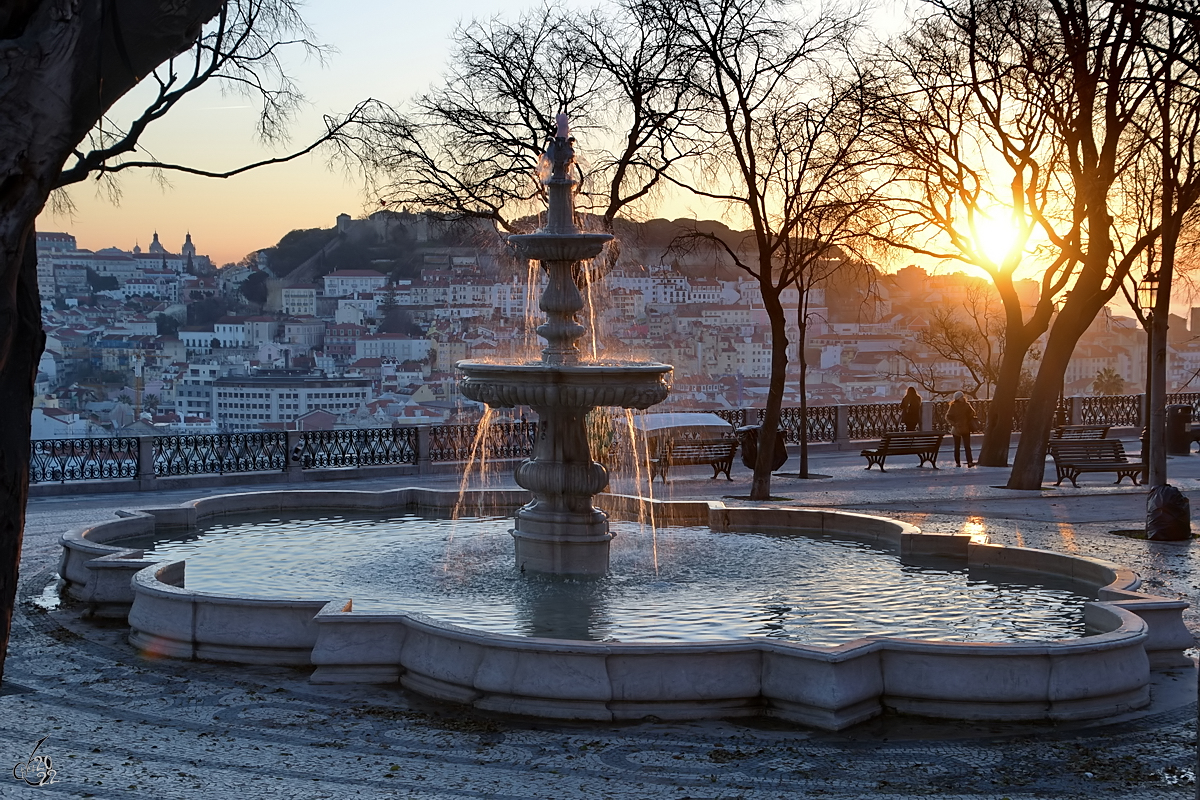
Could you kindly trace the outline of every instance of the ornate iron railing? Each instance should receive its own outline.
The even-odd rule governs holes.
[[[1014,401],[1014,411],[1012,423],[1012,432],[1018,432],[1022,431],[1024,418],[1029,402],[1028,398],[1019,398]]]
[[[416,464],[418,456],[417,429],[412,427],[397,428],[374,428],[303,431],[297,454],[301,468],[335,468],[388,465]]]
[[[1084,424],[1100,424],[1136,426],[1140,423],[1142,399],[1141,395],[1118,395],[1110,396],[1081,397],[1080,414],[1081,418],[1077,422]]]
[[[1167,395],[1166,402],[1168,405],[1175,404],[1188,404],[1192,406],[1193,410],[1193,418],[1200,417],[1200,393],[1176,393]],[[1132,396],[1137,398],[1140,405],[1140,395]]]
[[[107,438],[31,440],[30,465],[30,483],[62,482],[99,479],[136,478],[139,471],[139,443],[136,437],[115,437]]]
[[[473,424],[459,425],[432,425],[429,430],[429,460],[435,462],[469,460],[475,447],[481,446],[481,451],[474,456],[487,459],[527,457],[532,454],[533,443],[536,437],[536,423],[526,422],[490,424],[482,442],[477,445],[478,426]]]
[[[154,451],[154,472],[156,476],[169,476],[273,471],[284,471],[287,467],[287,441],[285,432],[251,432],[245,433],[162,436],[153,437]]]
[[[747,409],[723,409],[713,412],[730,423],[734,427],[741,427],[747,424]]]
[[[848,407],[847,436],[850,440],[880,438],[884,432],[902,430],[900,403],[883,403],[852,405]]]
[[[531,455],[537,432],[537,424],[530,422],[514,422],[510,423],[494,423],[490,425],[484,441],[484,456],[489,459],[504,458],[524,458]]]
[[[430,461],[461,461],[469,458],[477,433],[477,425],[434,425],[429,428],[429,450],[428,457]]]
[[[428,453],[420,453],[417,427],[303,431],[296,455],[302,469],[417,464],[420,456],[432,462],[467,461],[477,445],[478,426],[474,424],[429,426]],[[287,470],[290,456],[285,432],[153,436],[153,469],[156,476],[196,475]],[[139,446],[137,437],[37,440],[31,441],[30,482],[38,483],[104,479],[133,479],[139,477]],[[523,458],[531,455],[537,431],[536,422],[511,422],[490,424],[480,444],[483,459]],[[878,439],[884,432],[902,429],[899,403],[848,405],[844,435],[851,439]],[[1082,397],[1076,405],[1083,424],[1138,425],[1140,420],[1141,394],[1103,397]],[[809,442],[833,442],[837,433],[838,406],[809,406],[806,437]],[[801,442],[800,408],[781,408],[780,425],[788,444]],[[762,410],[731,409],[714,412],[735,427],[762,420]],[[945,416],[948,401],[934,401],[933,430],[948,432]],[[1168,394],[1168,403],[1190,403],[1200,418],[1200,393]],[[1013,431],[1021,431],[1028,400],[1017,399],[1014,410]],[[982,431],[990,408],[990,400],[971,401]],[[619,426],[611,451],[623,449],[623,426]],[[1058,415],[1065,421],[1070,404],[1060,399]]]
[[[807,406],[807,441],[811,443],[818,442],[835,442],[837,411],[837,406]],[[800,444],[802,421],[800,408],[781,408],[780,428],[784,433],[785,441],[790,444]],[[762,411],[758,415],[761,423]]]

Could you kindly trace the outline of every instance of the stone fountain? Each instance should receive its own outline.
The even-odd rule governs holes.
[[[575,575],[603,575],[608,570],[611,535],[606,514],[593,505],[593,497],[609,483],[606,468],[592,460],[587,437],[586,414],[596,407],[647,408],[667,398],[666,377],[673,367],[658,363],[583,363],[577,342],[587,330],[575,318],[585,305],[578,285],[582,261],[599,255],[611,234],[582,232],[576,227],[574,207],[574,150],[565,115],[559,114],[557,134],[549,143],[542,160],[551,172],[543,182],[549,199],[545,226],[533,234],[509,236],[509,240],[523,257],[540,262],[549,279],[538,305],[548,318],[536,331],[547,342],[540,361],[522,364],[497,364],[466,360],[455,365],[465,375],[460,388],[465,396],[498,409],[529,405],[538,415],[538,432],[532,455],[516,469],[515,481],[533,494],[533,500],[518,511],[513,534],[518,565],[529,571]]]

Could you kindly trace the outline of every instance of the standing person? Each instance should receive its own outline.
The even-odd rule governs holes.
[[[921,420],[922,401],[914,387],[909,386],[900,404],[901,419],[906,431],[914,431],[919,429]]]
[[[960,454],[960,443],[965,449],[968,468],[974,466],[970,442],[971,429],[976,416],[974,410],[961,391],[956,391],[946,412],[945,416],[951,430],[953,440],[956,465],[961,467]]]

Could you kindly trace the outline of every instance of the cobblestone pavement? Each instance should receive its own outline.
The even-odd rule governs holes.
[[[1195,672],[1161,675],[1148,712],[1094,726],[985,726],[885,717],[837,734],[760,722],[649,723],[631,725],[549,724],[478,714],[422,700],[397,688],[312,686],[304,670],[143,659],[125,642],[123,627],[82,621],[77,608],[57,606],[53,590],[60,532],[75,525],[107,517],[115,510],[177,503],[215,490],[37,499],[30,502],[20,593],[5,681],[0,695],[0,797],[309,798],[721,798],[1022,798],[1190,798],[1195,742]],[[1082,488],[1016,494],[988,486],[1003,484],[1004,470],[920,470],[898,465],[881,476],[847,453],[814,458],[814,470],[832,476],[820,481],[778,477],[772,487],[784,504],[834,506],[897,516],[931,531],[968,531],[989,540],[1103,557],[1136,568],[1153,592],[1193,598],[1197,587],[1195,545],[1157,544],[1112,535],[1110,531],[1144,524],[1143,490],[1110,488],[1094,477]],[[739,470],[733,483],[708,481],[701,470],[683,473],[657,494],[712,498],[747,494],[748,472]],[[44,736],[37,754],[51,757],[56,783],[31,787],[14,779],[10,765],[26,761]],[[1172,482],[1200,500],[1200,459],[1172,459]],[[422,478],[420,484],[452,487],[451,478]],[[352,488],[384,488],[385,482],[367,481]],[[1188,624],[1200,631],[1200,617],[1192,613]]]

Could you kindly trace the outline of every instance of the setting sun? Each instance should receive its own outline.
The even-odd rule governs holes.
[[[972,222],[972,237],[981,255],[998,264],[1002,262],[1019,242],[1020,232],[1013,223],[1010,209],[999,207],[978,214]]]

